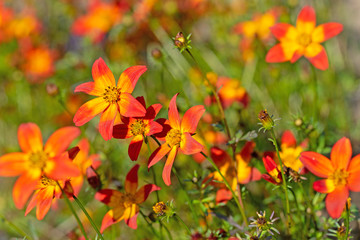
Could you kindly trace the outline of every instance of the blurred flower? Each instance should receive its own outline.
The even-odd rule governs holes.
[[[80,130],[75,127],[68,127],[60,128],[51,135],[45,145],[43,145],[42,136],[39,127],[33,123],[24,123],[19,126],[18,133],[18,139],[20,147],[23,152],[8,153],[0,157],[0,176],[5,176],[7,177],[20,175],[15,184],[13,190],[13,197],[16,207],[20,209],[23,208],[26,202],[34,190],[38,185],[38,181],[44,176],[56,180],[65,180],[71,177],[76,177],[80,173],[76,165],[72,163],[66,150],[74,139],[79,136]]]
[[[328,194],[325,201],[326,208],[329,214],[333,218],[339,218],[345,207],[347,199],[349,195],[349,190],[359,192],[360,190],[360,154],[351,159],[352,155],[352,149],[350,141],[348,138],[343,137],[335,143],[331,151],[330,159],[316,152],[301,152],[300,159],[306,168],[315,175],[324,179],[314,182],[313,187],[315,191]]]
[[[13,17],[13,11],[10,9],[3,6],[4,5],[3,2],[0,2],[0,42],[3,42],[9,40],[9,35],[7,31],[7,28],[10,22],[12,21]]]
[[[161,188],[153,184],[149,184],[145,185],[138,190],[138,173],[139,165],[137,164],[130,170],[126,177],[125,184],[125,193],[110,189],[104,189],[99,191],[95,194],[95,198],[109,206],[112,209],[107,212],[103,219],[101,229],[101,233],[108,227],[124,219],[127,225],[135,230],[137,227],[137,218],[139,211],[139,204],[143,203],[148,197],[151,192],[159,190]]]
[[[46,89],[47,93],[51,96],[54,96],[58,95],[59,91],[59,89],[57,85],[53,83],[49,83],[46,85]]]
[[[269,174],[262,174],[262,178],[267,181],[276,185],[280,185],[282,182],[283,181],[279,167],[275,162],[270,156],[265,156],[267,157],[263,157],[263,161],[265,168],[268,173]]]
[[[21,14],[12,19],[7,26],[6,31],[9,36],[16,39],[20,40],[26,38],[31,37],[31,36],[39,33],[41,28],[41,24],[40,22],[35,15],[30,11],[32,10],[28,10],[28,11]]]
[[[296,140],[294,136],[290,130],[288,130],[283,133],[281,140],[281,147],[280,156],[282,161],[286,167],[290,168],[296,172],[300,172],[303,168],[304,167],[302,163],[299,158],[301,152],[303,152],[306,147],[306,142],[304,142],[298,146],[297,145]]]
[[[321,43],[339,34],[343,29],[343,25],[338,23],[333,22],[320,25],[316,27],[316,15],[314,9],[309,6],[305,6],[298,15],[296,27],[286,23],[279,23],[272,27],[271,30],[273,34],[280,42],[280,43],[271,48],[267,54],[266,61],[270,63],[290,61],[292,63],[296,62],[303,54],[313,65],[313,66],[321,70],[326,70],[328,67],[328,58],[325,50]]]
[[[251,218],[249,219],[252,221],[249,226],[250,227],[255,227],[261,232],[266,231],[273,235],[272,231],[274,231],[279,234],[281,233],[274,227],[273,226],[274,222],[278,220],[280,218],[273,218],[274,214],[274,212],[273,211],[268,221],[266,218],[265,215],[266,214],[265,211],[263,212],[260,211],[260,213],[257,212],[258,217],[257,219]]]
[[[76,19],[72,26],[72,31],[75,35],[84,36],[89,36],[93,43],[98,43],[104,38],[106,33],[115,25],[120,23],[123,13],[123,9],[118,5],[114,3],[110,3],[98,1],[93,1],[93,3],[89,6],[87,14]]]
[[[148,16],[153,8],[155,4],[158,0],[139,0],[141,1],[137,1],[137,3],[135,6],[134,12],[133,15],[135,22],[139,23],[140,22],[146,19],[147,19]]]
[[[115,125],[113,131],[113,138],[123,139],[133,137],[128,149],[128,155],[132,161],[136,161],[142,146],[142,144],[146,136],[150,136],[154,134],[158,133],[162,131],[162,126],[154,120],[161,108],[161,104],[153,104],[146,109],[146,113],[144,117],[129,117],[131,118],[123,117],[122,120],[122,124]],[[142,104],[145,109],[146,107],[145,101],[143,97],[138,97],[137,100]]]
[[[91,100],[81,106],[76,113],[73,120],[76,126],[81,126],[91,120],[92,118],[101,113],[101,116],[99,126],[99,131],[104,140],[111,140],[113,133],[113,127],[115,119],[119,112],[121,116],[130,117],[141,117],[145,115],[146,111],[142,104],[135,99],[131,94],[140,76],[147,70],[146,66],[132,66],[125,70],[121,75],[116,86],[115,79],[112,73],[101,57],[93,63],[92,74],[94,82],[88,82],[81,84],[75,88],[75,92],[82,92],[98,97]]]
[[[189,155],[201,152],[203,149],[205,147],[195,140],[191,135],[195,134],[196,129],[199,121],[205,110],[204,106],[200,105],[194,106],[189,109],[188,108],[181,121],[176,104],[176,99],[178,94],[175,94],[171,100],[169,105],[168,118],[170,119],[163,123],[163,132],[158,134],[160,140],[165,142],[152,153],[149,159],[148,164],[148,169],[162,159],[165,155],[169,153],[167,160],[164,167],[162,176],[165,183],[168,187],[171,183],[171,179],[170,178],[172,166],[179,148],[184,154]]]

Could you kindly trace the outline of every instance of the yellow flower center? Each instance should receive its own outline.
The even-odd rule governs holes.
[[[180,131],[176,129],[172,129],[167,133],[166,138],[166,142],[171,149],[174,146],[180,146],[181,138],[182,140],[182,135]]]
[[[43,170],[46,166],[46,165],[48,158],[48,154],[43,151],[37,151],[39,152],[34,152],[30,154],[29,159],[30,164],[30,168],[36,168],[41,169]]]
[[[106,102],[111,103],[115,103],[119,101],[120,100],[120,96],[121,94],[119,89],[115,86],[108,86],[105,90],[104,94],[103,92],[103,97]]]
[[[144,135],[146,131],[146,125],[142,119],[138,119],[130,125],[131,131],[131,132],[134,136],[139,135]]]
[[[40,180],[41,186],[43,188],[51,186],[56,186],[56,182],[55,181],[44,176],[42,176]]]
[[[123,203],[125,208],[131,207],[132,205],[136,203],[136,199],[134,194],[129,193],[125,193],[123,196]]]
[[[307,47],[311,42],[311,36],[309,34],[303,33],[299,35],[297,40],[298,44],[302,45],[303,47]]]
[[[333,180],[333,182],[335,186],[343,186],[347,184],[347,179],[349,175],[349,174],[346,170],[342,169],[336,169],[329,177],[329,179]]]

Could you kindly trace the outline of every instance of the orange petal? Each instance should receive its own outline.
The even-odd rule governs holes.
[[[176,104],[176,99],[179,93],[178,93],[174,95],[170,102],[169,106],[168,117],[170,125],[172,128],[180,130],[180,119],[178,111]]]
[[[4,155],[0,157],[0,176],[8,177],[12,176],[16,176],[20,175],[28,170],[26,166],[27,166],[28,155],[25,153],[16,152],[14,153],[9,153]]]
[[[130,207],[126,208],[123,217],[124,215],[124,220],[127,225],[132,228],[135,229],[137,228],[137,218],[139,211],[139,206],[136,204],[132,204]]]
[[[167,186],[171,185],[171,171],[177,152],[178,147],[173,147],[170,152],[167,158],[167,160],[164,167],[162,175],[164,182]]]
[[[66,150],[70,145],[72,141],[80,135],[80,129],[76,127],[63,127],[54,132],[49,138],[46,143],[44,149],[44,151],[48,153],[50,158],[61,154],[66,151]]]
[[[132,161],[136,161],[137,160],[143,143],[143,139],[144,139],[143,135],[136,135],[138,136],[134,136],[134,137],[131,141],[129,145],[128,152],[128,154],[130,158]]]
[[[139,65],[140,66],[133,66],[128,68],[121,74],[117,85],[119,89],[120,87],[122,92],[132,93],[135,86],[139,78],[147,69],[147,68],[148,67]]]
[[[146,110],[142,104],[131,95],[128,93],[121,93],[120,98],[119,105],[120,113],[122,116],[129,117],[141,117],[145,116],[146,112]]]
[[[104,230],[110,226],[116,223],[121,221],[124,218],[114,219],[113,216],[113,210],[109,210],[105,215],[102,221],[102,223],[100,231],[102,234]]]
[[[166,144],[163,144],[154,151],[149,158],[148,164],[148,168],[149,168],[155,164],[159,161],[171,150],[169,146],[165,143]]]
[[[83,184],[84,178],[82,174],[77,177],[72,177],[71,180],[71,185],[73,189],[75,197],[76,195],[77,197],[80,192],[81,188]]]
[[[25,212],[25,216],[27,216],[36,205],[38,201],[38,196],[37,198],[39,191],[40,190],[37,190],[32,197],[27,207]]]
[[[311,152],[307,151],[308,152],[302,152],[300,155],[300,160],[304,165],[307,169],[315,175],[323,178],[327,178],[330,174],[334,172],[334,167],[331,161],[326,157],[320,154],[315,152]]]
[[[42,190],[40,190],[40,191],[37,198],[38,198],[38,200],[36,212],[36,216],[38,220],[42,220],[50,209],[53,198],[54,192],[54,188],[52,187],[49,188],[49,187]]]
[[[139,164],[136,164],[128,173],[126,177],[125,184],[125,191],[128,193],[135,194],[138,187],[138,170],[140,166]]]
[[[113,128],[114,122],[118,112],[118,109],[117,104],[110,104],[110,105],[102,114],[100,118],[99,127],[99,131],[104,140],[107,141],[111,139],[113,135]]]
[[[287,147],[295,147],[296,145],[296,141],[295,137],[291,131],[289,130],[285,130],[283,134],[281,140],[281,144],[286,146]]]
[[[90,95],[97,96],[101,96],[104,92],[105,90],[96,85],[95,82],[88,82],[81,84],[76,87],[74,91],[75,93],[78,92],[83,92]]]
[[[96,193],[94,197],[97,200],[102,202],[110,207],[116,208],[119,204],[120,199],[122,199],[124,194],[116,190],[108,189],[103,189],[96,192]]]
[[[315,67],[321,70],[325,70],[328,69],[329,66],[328,59],[325,49],[321,46],[321,50],[316,56],[312,57],[307,57],[307,58],[313,65]],[[307,47],[306,51],[309,52],[308,49],[310,47]]]
[[[189,155],[201,152],[204,148],[204,146],[194,139],[188,132],[184,132],[183,134],[182,132],[182,139],[180,143],[180,148],[183,153],[187,155]]]
[[[196,105],[198,106],[194,106],[187,110],[182,119],[181,124],[181,130],[184,132],[195,133],[198,123],[202,115],[204,114],[205,110],[204,106],[200,105]]]
[[[40,173],[38,177],[39,178],[34,178],[33,176],[28,173],[20,176],[15,183],[12,194],[15,205],[18,209],[22,209],[30,196],[36,188],[38,182],[40,178]]]
[[[316,181],[313,184],[313,189],[318,192],[323,193],[330,193],[334,191],[336,187],[334,184],[333,180],[329,179],[324,179]]]
[[[228,164],[232,162],[232,160],[230,156],[229,156],[227,152],[217,147],[213,147],[210,149],[210,153],[211,157],[214,161],[217,167],[220,168],[226,164]]]
[[[350,141],[348,138],[343,137],[335,143],[335,144],[332,148],[330,158],[335,169],[345,169],[345,171],[348,167],[348,165],[352,155],[352,149]]]
[[[71,177],[76,177],[80,175],[81,174],[80,170],[77,165],[74,164],[69,158],[67,153],[65,153],[53,159],[49,159],[46,168],[44,169],[44,173],[50,178],[54,179],[55,180],[66,180]]]
[[[216,201],[217,205],[219,203],[225,203],[230,200],[232,199],[232,194],[230,190],[221,188],[222,189],[219,189],[216,193]]]
[[[349,173],[351,173],[360,172],[360,154],[357,155],[353,158],[352,159],[349,164],[347,169]]]
[[[103,89],[104,89],[109,86],[115,86],[115,79],[112,73],[102,58],[98,58],[94,63],[92,67],[92,74],[96,87],[96,88]]]
[[[18,131],[18,140],[21,150],[26,153],[31,152],[35,152],[42,151],[43,149],[43,144],[41,132],[39,128],[36,124],[32,123],[24,123],[19,126]]]
[[[297,31],[295,27],[289,24],[285,23],[280,23],[276,24],[272,27],[270,29],[273,35],[280,41],[287,40],[291,40],[295,41],[297,37]]]
[[[339,187],[337,188],[332,192],[328,194],[325,200],[325,202],[326,208],[330,216],[334,219],[336,219],[340,217],[345,207],[347,199],[349,195],[349,192],[347,187],[343,186],[344,187]]]
[[[139,204],[145,201],[147,201],[146,200],[151,192],[159,190],[161,190],[161,188],[153,184],[149,184],[145,185],[138,190],[135,195],[136,203]]]
[[[293,57],[294,54],[299,47],[296,43],[292,42],[284,42],[276,45],[269,50],[266,56],[266,62],[270,63],[274,63],[281,62],[290,61]]]
[[[321,24],[315,28],[312,34],[312,42],[320,43],[325,41],[337,35],[343,31],[343,25],[339,23],[334,22],[330,22],[330,23]]]
[[[316,23],[316,14],[314,9],[310,6],[305,6],[300,12],[297,18],[297,21],[296,26],[298,31],[302,33],[304,33],[311,34],[315,27]]]
[[[73,123],[74,122],[76,126],[81,126],[83,125],[102,112],[106,109],[108,105],[102,97],[98,97],[87,102],[80,107],[76,113],[73,119]]]

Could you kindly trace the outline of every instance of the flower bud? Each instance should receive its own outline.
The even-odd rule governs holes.
[[[156,48],[152,50],[151,53],[152,57],[155,59],[161,59],[163,55],[161,51],[159,50],[161,49]]]
[[[157,216],[163,216],[165,213],[167,209],[167,207],[165,203],[161,201],[161,202],[156,203],[153,207],[153,210]]]
[[[265,110],[261,110],[259,114],[258,113],[258,118],[260,121],[262,125],[265,130],[269,130],[274,127],[274,122],[271,116],[268,114],[266,108]]]
[[[59,91],[58,86],[56,84],[52,83],[48,83],[46,86],[46,90],[47,92],[50,96],[54,96],[58,95]]]

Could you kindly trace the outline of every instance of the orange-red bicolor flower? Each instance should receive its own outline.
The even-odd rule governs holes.
[[[81,106],[76,113],[73,120],[76,126],[81,126],[91,120],[92,118],[101,113],[101,116],[99,126],[99,132],[105,140],[111,140],[113,133],[113,124],[119,112],[121,116],[130,117],[141,117],[145,115],[146,111],[142,104],[135,99],[131,94],[140,76],[147,70],[146,66],[133,66],[126,69],[121,75],[116,86],[115,79],[112,73],[101,57],[94,62],[92,69],[92,75],[95,82],[88,82],[81,84],[75,88],[75,92],[82,92],[98,97],[91,100]]]
[[[321,70],[326,70],[328,67],[328,58],[325,50],[321,43],[339,34],[343,29],[343,25],[338,23],[333,22],[322,24],[316,27],[316,15],[314,9],[309,6],[305,6],[301,11],[298,16],[296,24],[296,27],[286,23],[279,23],[272,27],[271,30],[273,34],[280,42],[280,43],[271,48],[267,54],[266,61],[271,63],[276,62],[282,62],[289,61],[292,63],[296,62],[301,56],[305,56],[315,67]]]
[[[282,176],[279,167],[273,159],[269,156],[265,156],[264,158],[263,156],[263,161],[265,168],[268,173],[266,174],[262,174],[262,178],[267,181],[276,185],[280,185],[282,182]]]
[[[165,140],[165,143],[156,149],[151,155],[149,159],[148,166],[149,168],[155,164],[159,161],[169,152],[163,171],[162,176],[164,181],[166,185],[171,185],[171,180],[170,178],[172,166],[179,148],[183,154],[189,155],[201,152],[203,149],[205,147],[195,140],[192,136],[195,132],[199,121],[205,110],[204,106],[200,105],[194,106],[188,109],[181,120],[179,114],[176,104],[176,99],[178,94],[175,94],[171,100],[169,105],[168,118],[168,125],[165,129],[166,133],[166,136],[159,140]]]
[[[288,130],[283,133],[281,140],[281,149],[280,156],[282,161],[285,166],[292,169],[297,172],[298,172],[302,171],[303,167],[304,167],[302,163],[299,158],[301,152],[303,152],[306,147],[307,143],[305,141],[299,145],[298,146],[294,136],[290,130]]]
[[[129,156],[132,161],[136,161],[140,152],[145,135],[146,136],[150,136],[157,133],[162,132],[163,128],[157,121],[153,121],[161,108],[161,104],[153,104],[146,109],[146,113],[144,117],[132,117],[128,118],[124,117],[122,119],[123,124],[115,125],[113,132],[113,137],[116,138],[123,139],[133,137],[133,138],[129,146],[128,151]],[[145,101],[143,97],[138,97],[137,100],[146,108]]]
[[[107,212],[103,219],[101,229],[101,233],[108,227],[124,219],[127,225],[135,230],[137,227],[137,218],[139,211],[139,204],[143,203],[148,197],[151,192],[158,190],[161,188],[153,184],[146,184],[137,191],[138,185],[138,173],[139,165],[137,164],[130,170],[126,177],[125,184],[125,192],[123,193],[116,190],[108,189],[104,189],[97,192],[95,196],[96,199],[106,204],[112,209]]]
[[[330,159],[316,152],[301,152],[300,159],[307,169],[315,175],[324,179],[314,182],[313,187],[315,191],[328,194],[325,201],[326,208],[329,214],[333,218],[339,218],[345,207],[346,202],[349,195],[349,190],[359,192],[360,190],[360,153],[353,158],[352,159],[352,149],[350,141],[348,138],[343,137],[335,143],[331,151]]]
[[[64,127],[59,129],[52,134],[44,146],[43,144],[42,137],[39,127],[33,123],[20,124],[18,131],[18,139],[20,147],[23,152],[8,153],[0,157],[0,176],[16,176],[20,175],[15,184],[13,190],[13,198],[17,208],[23,208],[30,195],[32,194],[42,176],[44,176],[56,180],[65,180],[69,178],[78,176],[80,172],[76,165],[72,163],[66,150],[74,139],[80,134],[80,130],[75,127]]]

